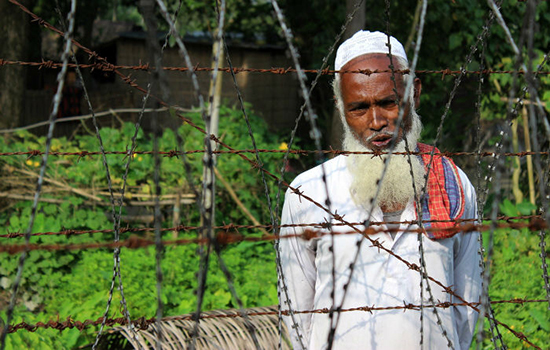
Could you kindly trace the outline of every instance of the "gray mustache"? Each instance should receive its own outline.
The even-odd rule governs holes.
[[[393,138],[394,134],[395,133],[385,132],[381,131],[383,132],[378,132],[372,135],[365,139],[366,142],[369,142],[375,138],[381,136],[388,136]]]

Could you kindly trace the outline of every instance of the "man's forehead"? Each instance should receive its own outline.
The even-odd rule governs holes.
[[[390,62],[390,58],[387,54],[377,53],[371,53],[362,55],[355,58],[346,63],[342,68],[342,70],[350,70],[350,67],[363,66],[369,66],[384,67],[383,70],[389,69],[391,64],[396,65],[397,58],[394,56],[392,56],[392,60]],[[356,71],[358,68],[354,68]],[[364,68],[360,68],[358,69],[366,69]],[[380,69],[381,68],[375,68]]]
[[[350,61],[342,67],[342,71],[352,71],[347,73],[339,73],[343,76],[360,75],[360,74],[367,78],[376,76],[391,79],[392,75],[399,76],[406,74],[399,71],[400,68],[395,56],[393,56],[391,61],[387,54],[373,53],[375,54],[367,54],[359,56]],[[394,68],[392,73],[391,64]],[[356,71],[363,71],[363,73],[359,73]],[[370,72],[378,71],[378,73],[372,73]],[[399,82],[401,79],[397,79]]]

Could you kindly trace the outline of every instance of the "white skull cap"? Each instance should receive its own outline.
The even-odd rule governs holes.
[[[360,30],[340,45],[337,51],[335,61],[335,70],[339,70],[347,63],[358,56],[375,53],[381,53],[388,54],[389,50],[387,45],[388,39],[388,35],[379,31],[373,32]],[[390,35],[391,55],[401,57],[408,61],[403,45],[396,39]]]

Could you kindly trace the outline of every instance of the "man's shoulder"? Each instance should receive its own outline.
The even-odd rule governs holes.
[[[323,177],[326,181],[330,181],[340,173],[347,170],[346,157],[341,155],[336,157],[335,157],[300,174],[293,180],[290,186],[294,188],[301,186],[317,186],[324,183]]]
[[[443,159],[454,168],[456,169],[456,173],[461,181],[462,186],[466,192],[466,190],[472,190],[473,186],[466,173],[455,163],[453,159],[447,156],[441,156],[441,159]],[[417,146],[419,152],[426,153],[434,151],[436,153],[440,153],[440,150],[435,146],[419,142],[418,141]]]
[[[287,190],[285,197],[285,203],[283,211],[283,222],[290,220],[294,222],[323,222],[327,214],[324,206],[329,197],[332,204],[338,207],[338,203],[350,203],[349,195],[349,173],[345,156],[338,156],[321,164],[298,175],[292,182]],[[290,217],[292,212],[292,220]]]
[[[349,177],[350,177],[345,156],[338,156],[298,175],[290,185],[285,196],[285,202],[288,201],[302,207],[316,206],[312,202],[303,200],[301,193],[312,200],[319,203],[324,203],[328,197],[332,201],[348,192],[346,189],[350,182]]]

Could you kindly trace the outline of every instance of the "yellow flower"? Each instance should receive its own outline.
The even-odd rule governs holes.
[[[279,150],[288,150],[288,144],[286,142],[282,142],[279,146]]]
[[[137,160],[140,161],[144,160],[143,159],[140,155]]]
[[[34,165],[33,164],[33,161],[29,159],[27,159],[25,163],[30,166]]]
[[[33,164],[34,167],[36,167],[40,166],[40,163],[37,161],[36,160]]]

